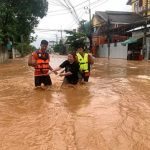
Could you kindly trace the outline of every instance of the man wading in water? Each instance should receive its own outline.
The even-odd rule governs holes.
[[[76,56],[77,58],[77,62],[78,60],[80,68],[79,79],[80,83],[84,83],[88,82],[90,75],[91,66],[92,64],[93,66],[94,62],[92,55],[86,52],[84,48],[84,44],[78,44]]]
[[[45,89],[49,88],[52,84],[52,82],[49,74],[49,70],[53,70],[51,66],[49,65],[50,59],[50,57],[48,53],[46,52],[48,44],[48,41],[44,40],[42,40],[40,45],[41,47],[41,49],[39,50],[37,50],[30,55],[28,59],[28,65],[34,67],[35,70],[34,73],[35,89],[40,88],[38,87]],[[58,73],[54,71],[55,75],[56,74]],[[44,86],[41,86],[41,84],[44,84]]]

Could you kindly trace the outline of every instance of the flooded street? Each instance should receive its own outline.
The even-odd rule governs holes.
[[[45,90],[34,90],[34,86],[33,69],[27,66],[27,58],[11,60],[6,64],[0,64],[0,150],[150,150],[150,69],[150,62],[146,61],[135,61],[119,60],[95,59],[95,63],[92,68],[92,71],[89,83],[73,87],[67,87],[61,88],[62,78],[51,73],[51,77],[53,84],[51,91]],[[51,55],[52,67],[57,67],[65,58],[65,56]]]

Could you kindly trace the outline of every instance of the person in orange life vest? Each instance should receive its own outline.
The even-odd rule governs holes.
[[[64,84],[68,83],[74,85],[78,83],[78,79],[79,65],[77,61],[76,62],[76,57],[74,53],[72,52],[68,54],[68,56],[67,60],[66,60],[61,64],[59,64],[61,65],[52,71],[58,71],[62,69],[62,68],[66,69],[62,72],[60,72],[59,76],[63,76],[65,77],[63,83],[66,83]]]
[[[34,75],[35,87],[41,87],[42,82],[46,87],[53,85],[52,84],[52,82],[49,74],[49,70],[53,70],[51,66],[49,65],[50,59],[50,57],[48,53],[46,52],[48,44],[48,41],[44,40],[42,40],[40,45],[42,49],[34,51],[30,57],[29,55],[28,64],[28,65],[34,67],[35,71],[34,70]],[[55,72],[54,72],[54,73],[58,74]]]
[[[94,64],[94,61],[92,55],[86,52],[85,53],[84,46],[83,44],[79,44],[77,48],[77,51],[76,56],[77,60],[79,63],[80,68],[79,79],[82,84],[82,80],[84,82],[88,82],[90,74],[90,66]]]

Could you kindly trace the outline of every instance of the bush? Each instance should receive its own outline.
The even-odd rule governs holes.
[[[32,52],[36,50],[37,49],[33,46],[26,43],[19,43],[17,44],[16,44],[15,48],[20,52],[22,57],[27,55]]]

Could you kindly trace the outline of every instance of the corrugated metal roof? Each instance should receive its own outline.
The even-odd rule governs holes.
[[[101,11],[97,11],[96,10],[95,15],[99,17],[105,21],[107,22],[109,17],[110,22],[116,24],[129,24],[142,20],[143,20],[145,19],[141,16],[132,12],[128,12],[114,11],[107,11],[103,12]]]

